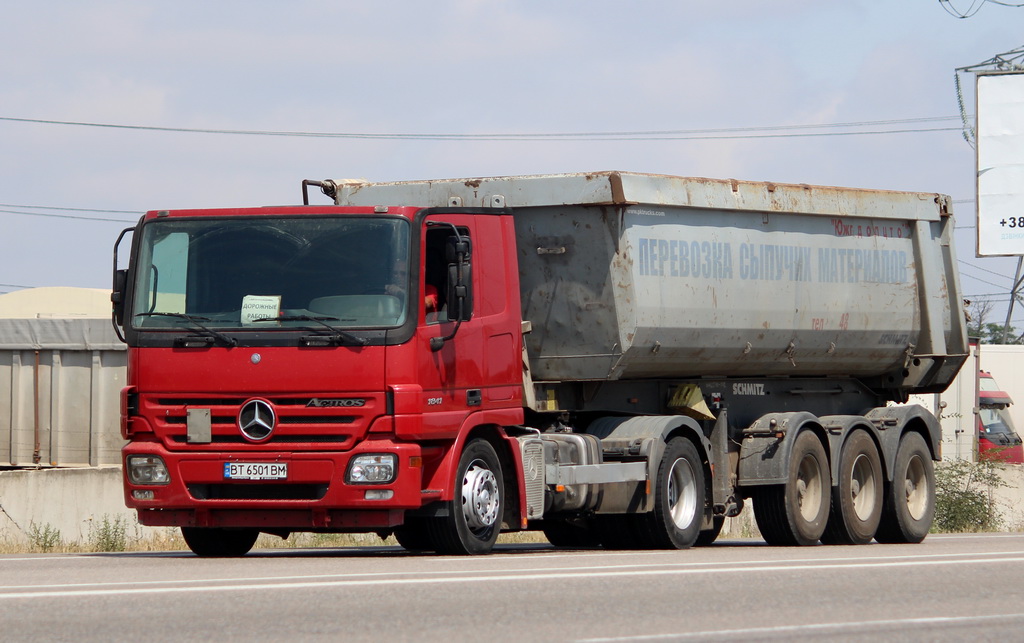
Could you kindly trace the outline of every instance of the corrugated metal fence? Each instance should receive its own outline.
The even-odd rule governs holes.
[[[126,381],[126,353],[124,345],[116,338],[109,320],[86,318],[56,318],[52,319],[0,319],[0,466],[95,466],[120,464],[120,448],[124,444],[119,431],[119,394]]]

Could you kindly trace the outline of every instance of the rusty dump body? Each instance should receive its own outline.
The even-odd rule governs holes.
[[[966,332],[952,242],[950,199],[944,195],[706,179],[617,172],[384,183],[341,182],[335,195],[337,205],[401,205],[428,207],[510,207],[515,223],[523,318],[533,326],[525,340],[534,381],[583,381],[707,377],[853,377],[893,397],[945,389],[967,355]]]

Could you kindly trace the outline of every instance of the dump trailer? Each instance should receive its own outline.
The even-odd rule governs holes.
[[[725,520],[751,501],[759,530],[769,544],[919,542],[927,535],[935,510],[934,460],[941,459],[939,422],[921,406],[888,404],[947,387],[967,356],[966,327],[953,247],[950,199],[942,195],[609,172],[401,182],[303,181],[303,206],[149,212],[134,226],[127,269],[118,269],[120,236],[114,250],[114,324],[129,346],[128,381],[122,395],[125,497],[143,525],[178,526],[197,555],[246,554],[260,532],[375,532],[413,550],[463,554],[487,554],[502,531],[541,530],[553,545],[680,549],[714,542]],[[310,187],[318,187],[334,203],[309,206]]]

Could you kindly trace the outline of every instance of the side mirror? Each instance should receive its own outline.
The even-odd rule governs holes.
[[[467,321],[471,319],[473,314],[473,291],[471,283],[471,264],[467,262],[460,267],[454,265],[449,267],[447,290],[447,301],[450,302],[448,309],[449,321]]]
[[[471,242],[467,236],[451,237],[447,240],[446,253],[448,264],[447,297],[449,304],[449,321],[467,321],[472,318],[473,310],[473,295],[471,261]]]
[[[473,314],[473,294],[471,260],[471,243],[469,238],[460,233],[457,227],[451,223],[428,222],[427,226],[449,226],[453,234],[445,240],[445,258],[448,267],[446,285],[446,296],[448,320],[456,322],[455,327],[448,336],[431,338],[430,343],[431,350],[436,352],[442,349],[445,343],[455,337],[462,323],[471,319]]]
[[[134,232],[135,227],[130,227],[121,231],[114,244],[113,251],[113,285],[111,294],[112,310],[112,323],[115,333],[121,341],[126,341],[120,329],[123,325],[127,283],[127,269],[118,269],[118,251],[121,243],[125,236]]]
[[[113,281],[113,286],[111,296],[112,308],[112,312],[115,323],[120,326],[123,326],[126,284],[127,280],[127,270],[124,269],[114,270]]]

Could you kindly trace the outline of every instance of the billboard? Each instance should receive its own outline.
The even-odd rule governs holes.
[[[1024,71],[978,72],[976,78],[977,252],[977,256],[1024,256]]]

